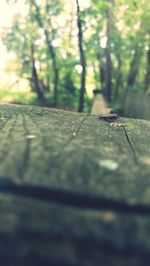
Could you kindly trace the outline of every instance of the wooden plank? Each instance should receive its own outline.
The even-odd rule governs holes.
[[[150,183],[149,179],[150,159],[150,152],[148,140],[150,133],[150,122],[120,118],[116,121],[109,123],[102,121],[96,116],[53,110],[44,108],[9,105],[0,106],[0,211],[1,215],[0,224],[0,260],[4,265],[99,265],[100,260],[105,265],[144,265],[150,258],[149,226],[150,222]]]

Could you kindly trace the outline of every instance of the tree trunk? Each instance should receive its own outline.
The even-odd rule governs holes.
[[[103,88],[104,84],[104,79],[105,81],[104,74],[104,67],[102,61],[102,56],[100,50],[100,39],[98,35],[99,35],[99,32],[97,32],[97,40],[98,50],[96,54],[98,62],[99,74],[99,78],[100,88]]]
[[[36,68],[34,54],[34,48],[32,43],[31,45],[31,54],[32,70],[32,76],[31,80],[32,84],[31,85],[33,89],[36,93],[39,101],[43,101],[45,100],[44,95],[44,94],[41,88],[39,79],[38,78],[38,74]]]
[[[56,56],[54,49],[51,43],[51,40],[49,39],[49,35],[47,30],[46,29],[44,30],[47,44],[49,53],[51,56],[53,64],[54,76],[54,106],[57,106],[58,102],[58,91],[59,77],[59,73],[57,65]]]
[[[80,56],[80,60],[82,68],[81,79],[81,86],[80,90],[79,105],[78,110],[79,112],[83,112],[84,106],[84,97],[86,89],[85,85],[86,83],[86,62],[85,55],[83,47],[83,39],[82,24],[80,14],[81,13],[80,10],[79,2],[80,1],[76,0],[77,8],[77,18],[78,34],[78,40]]]
[[[104,91],[104,95],[107,102],[109,102],[111,101],[112,87],[112,68],[111,51],[111,41],[112,23],[112,8],[113,0],[107,0],[107,1],[110,5],[107,9],[107,24],[106,33],[107,39],[106,48],[105,53],[106,51],[106,61],[105,74]]]
[[[128,78],[127,83],[129,87],[134,86],[136,80],[137,74],[138,76],[139,68],[140,64],[139,64],[141,53],[141,49],[138,45],[135,49],[135,52],[131,61],[130,66],[130,70],[128,76]]]
[[[123,83],[122,68],[122,59],[119,51],[116,56],[117,58],[118,64],[116,78],[115,86],[113,96],[113,100],[115,100],[119,98],[120,88],[122,85],[123,87]]]
[[[148,91],[148,90],[150,86],[150,35],[149,38],[149,45],[147,53],[147,68],[145,77],[144,86],[145,92]]]
[[[48,51],[51,56],[52,61],[53,65],[54,77],[54,106],[57,106],[58,102],[58,91],[59,77],[59,73],[57,63],[55,51],[53,47],[50,39],[48,30],[44,27],[43,22],[41,16],[40,9],[35,0],[32,0],[32,4],[33,4],[36,10],[36,17],[39,27],[41,27],[44,31],[45,36],[47,45]]]

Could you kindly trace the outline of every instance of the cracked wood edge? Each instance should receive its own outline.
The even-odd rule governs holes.
[[[123,128],[127,142],[130,148],[133,155],[134,160],[137,165],[139,162],[139,158],[138,158],[136,150],[133,144],[131,139],[130,139],[129,135],[125,126],[123,126]]]

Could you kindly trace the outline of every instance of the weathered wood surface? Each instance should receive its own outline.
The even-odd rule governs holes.
[[[95,265],[128,266],[144,266],[150,259],[150,146],[149,142],[150,136],[150,122],[137,120],[120,119],[116,122],[123,124],[113,124],[101,121],[95,116],[31,107],[0,105],[0,264],[13,266],[32,265],[48,265],[91,266]]]

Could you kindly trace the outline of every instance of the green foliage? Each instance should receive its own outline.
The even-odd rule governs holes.
[[[59,74],[58,94],[59,98],[58,105],[63,108],[76,109],[78,104],[81,70],[80,70],[78,42],[77,36],[76,11],[75,1],[59,0],[50,1],[26,0],[26,7],[28,11],[27,15],[19,14],[15,16],[11,28],[3,33],[3,41],[9,51],[13,51],[16,55],[17,67],[13,70],[20,76],[29,80],[30,86],[33,81],[33,65],[32,61],[34,58],[40,88],[43,92],[46,101],[52,104],[53,100],[55,77],[53,55],[55,56],[55,61]],[[122,110],[125,95],[128,90],[133,90],[144,91],[145,76],[148,70],[147,53],[149,48],[150,24],[150,2],[146,0],[135,1],[137,0],[123,0],[107,1],[91,0],[88,4],[81,0],[81,17],[84,41],[83,45],[86,57],[87,64],[87,68],[93,70],[87,73],[88,77],[86,86],[87,88],[87,93],[96,87],[103,88],[106,69],[106,48],[108,37],[110,41],[110,49],[112,64],[112,106],[116,106],[114,109]],[[108,21],[107,12],[110,9],[112,15],[111,22],[111,29],[109,37],[106,30]],[[86,95],[86,106],[90,106],[90,93]],[[31,46],[34,46],[34,54],[31,56]],[[49,41],[48,46],[47,37]],[[89,109],[85,107],[85,110]]]

